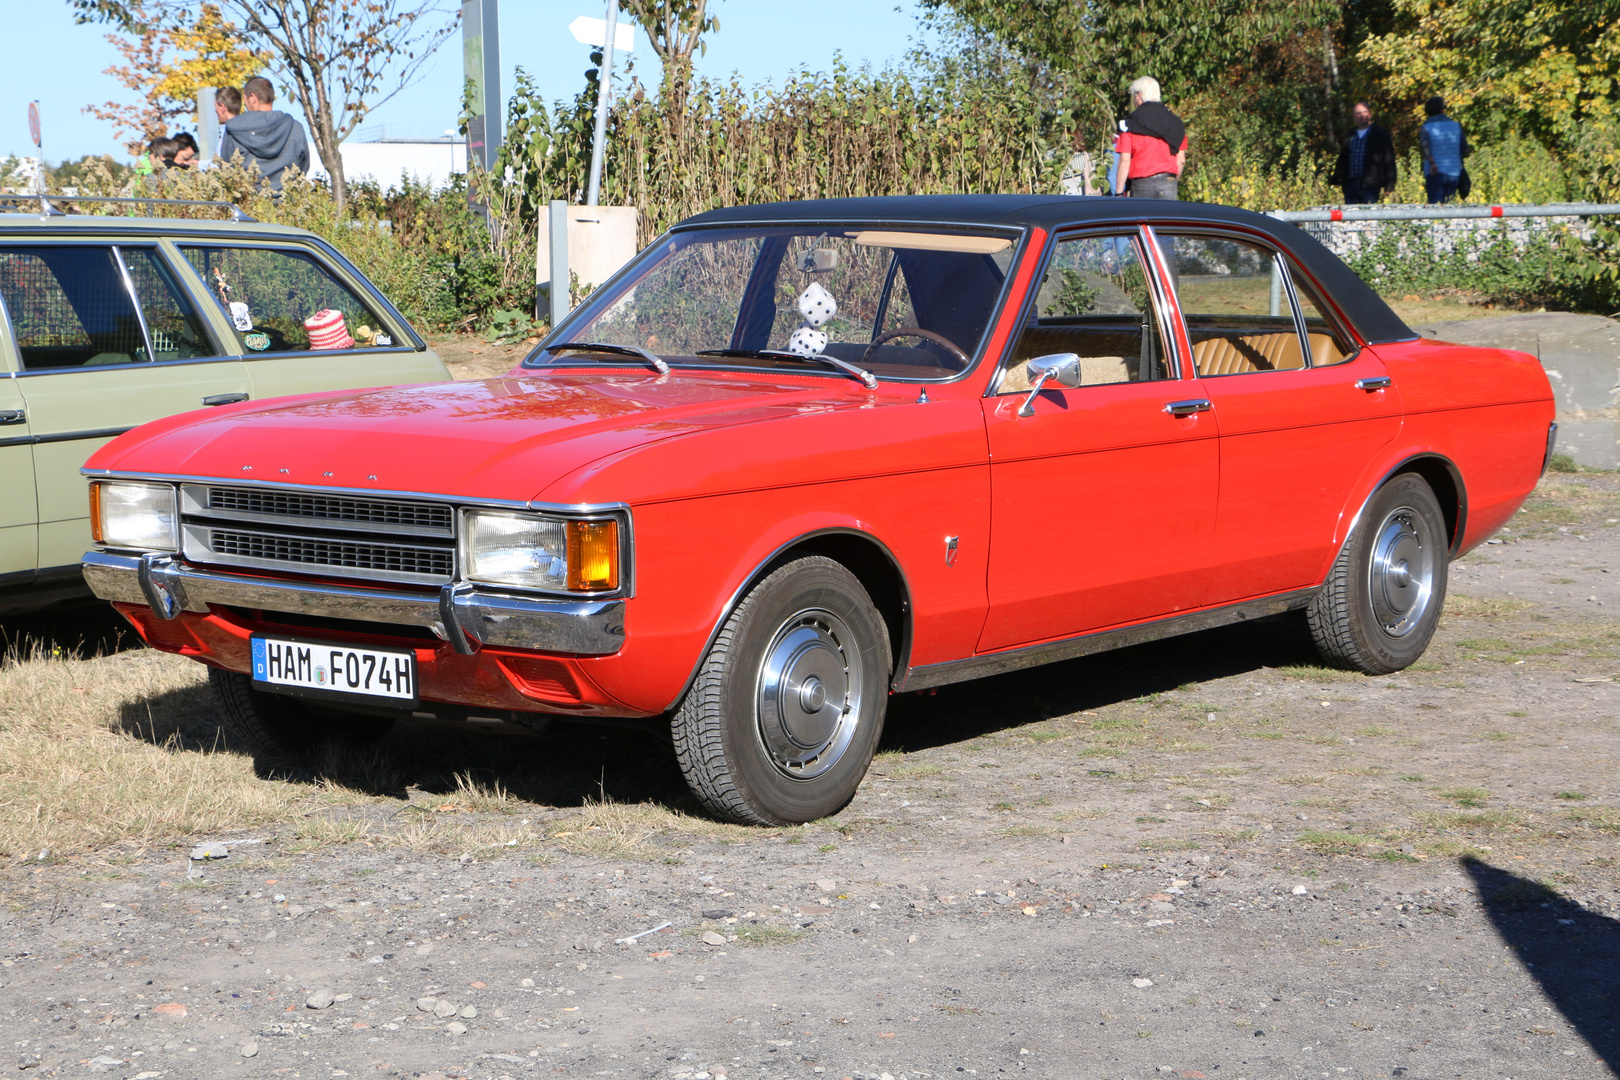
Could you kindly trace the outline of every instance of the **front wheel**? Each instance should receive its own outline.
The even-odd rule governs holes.
[[[1400,474],[1380,488],[1366,506],[1360,522],[1340,552],[1326,583],[1307,611],[1311,633],[1320,654],[1329,664],[1373,675],[1386,674],[1406,668],[1423,654],[1435,631],[1446,593],[1450,543],[1440,508],[1427,482],[1415,474]]]
[[[881,734],[892,664],[886,625],[860,581],[835,561],[815,555],[782,564],[754,587],[727,620],[673,719],[672,731],[679,764],[692,791],[710,812],[744,824],[780,825],[802,823],[835,814],[851,800],[868,767]]]

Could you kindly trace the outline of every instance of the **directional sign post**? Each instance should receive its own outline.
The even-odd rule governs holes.
[[[607,0],[605,21],[582,16],[576,19],[568,26],[574,37],[582,43],[603,48],[603,63],[599,79],[597,107],[586,205],[598,205],[607,113],[610,100],[612,71],[615,48],[631,52],[634,44],[634,27],[628,24],[620,25],[617,21],[617,0]]]

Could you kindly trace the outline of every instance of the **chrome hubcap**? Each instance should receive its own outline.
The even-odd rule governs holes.
[[[1434,578],[1439,551],[1422,536],[1422,522],[1414,510],[1401,506],[1388,514],[1374,535],[1368,585],[1373,612],[1382,631],[1392,637],[1403,637],[1420,625],[1432,602]]]
[[[835,615],[823,609],[809,609],[793,616],[778,630],[765,653],[759,675],[756,702],[757,728],[761,743],[775,766],[786,776],[809,781],[835,766],[849,745],[861,720],[862,661],[849,628]]]

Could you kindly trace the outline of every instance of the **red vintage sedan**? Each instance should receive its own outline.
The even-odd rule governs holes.
[[[149,424],[111,443],[87,463],[97,548],[84,557],[85,579],[156,647],[206,662],[232,731],[272,770],[297,762],[320,736],[376,737],[398,718],[538,731],[553,717],[666,727],[692,791],[714,814],[776,825],[832,815],[851,799],[879,742],[888,696],[1303,607],[1325,661],[1371,674],[1399,671],[1424,653],[1445,600],[1448,561],[1483,541],[1521,505],[1545,467],[1555,434],[1549,381],[1532,356],[1422,341],[1344,265],[1299,229],[1249,212],[1188,203],[1054,197],[958,196],[805,202],[712,211],[675,227],[597,291],[510,374],[481,382],[314,395],[210,410]]]

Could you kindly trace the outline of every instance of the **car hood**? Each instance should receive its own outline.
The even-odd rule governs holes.
[[[602,458],[692,433],[780,417],[872,407],[872,399],[855,383],[829,379],[785,380],[709,372],[659,377],[596,372],[517,374],[487,380],[308,396],[206,410],[145,425],[111,442],[88,461],[87,470],[234,479],[438,494],[455,497],[510,500],[533,498],[560,478]]]

